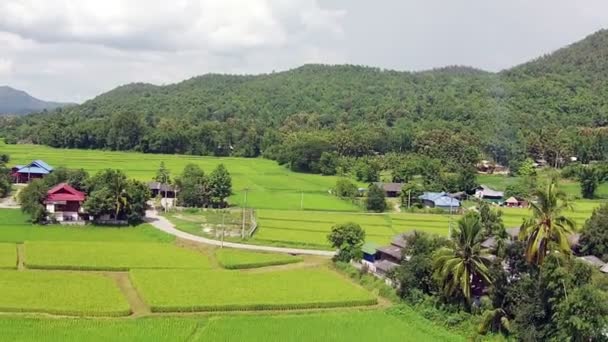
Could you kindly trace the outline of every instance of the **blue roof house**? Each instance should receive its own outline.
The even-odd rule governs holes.
[[[459,200],[451,197],[445,192],[425,192],[417,198],[422,201],[423,205],[427,207],[434,208],[439,208],[444,210],[448,212],[454,212],[458,211],[461,205]]]
[[[13,168],[12,174],[15,182],[20,183],[28,183],[31,179],[41,178],[53,172],[54,168],[45,162],[41,160],[35,160],[30,163],[26,165],[18,165]]]

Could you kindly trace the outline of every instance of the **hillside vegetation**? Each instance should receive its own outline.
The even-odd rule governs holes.
[[[499,73],[491,73],[465,67],[450,67],[423,72],[402,72],[352,65],[306,65],[289,71],[250,76],[208,74],[170,85],[131,84],[119,87],[80,105],[46,114],[7,119],[2,122],[2,131],[9,141],[26,141],[58,147],[89,148],[203,155],[264,156],[295,165],[295,170],[319,172],[315,165],[301,165],[289,154],[304,145],[309,151],[302,159],[317,161],[324,151],[354,157],[390,152],[417,153],[461,164],[460,156],[485,156],[506,164],[529,157],[544,158],[553,163],[561,157],[576,155],[583,160],[606,159],[608,151],[604,126],[608,123],[608,31],[600,31],[579,42],[533,61]]]

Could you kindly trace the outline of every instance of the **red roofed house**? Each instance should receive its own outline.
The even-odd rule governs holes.
[[[45,201],[44,201],[49,220],[55,220],[61,222],[74,222],[83,221],[88,216],[84,214],[82,205],[86,197],[85,193],[79,191],[65,183],[60,183],[48,191]]]

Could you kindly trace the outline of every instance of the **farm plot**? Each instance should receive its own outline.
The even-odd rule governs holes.
[[[338,223],[354,222],[360,224],[366,232],[366,240],[381,243],[386,243],[397,233],[390,227],[390,223],[385,215],[370,215],[354,213],[317,212],[299,211],[287,211],[259,210],[258,215],[259,228],[253,238],[258,241],[266,241],[289,245],[301,245],[328,248],[327,236],[332,226]]]
[[[178,247],[170,244],[150,243],[87,242],[29,242],[25,242],[25,264],[28,268],[45,269],[98,270],[125,271],[134,268],[192,268],[201,269],[210,267],[209,261],[206,256],[194,251]]]
[[[254,252],[223,248],[216,250],[216,256],[220,265],[227,269],[238,269],[255,268],[268,266],[288,264],[302,261],[303,258],[285,254],[268,253]]]
[[[186,317],[174,318],[165,317],[161,318],[120,319],[108,318],[100,319],[78,318],[39,318],[17,317],[0,317],[0,331],[2,331],[2,339],[7,341],[58,342],[68,342],[97,341],[101,342],[112,341],[138,341],[142,342],[149,341],[189,341],[197,329],[202,329],[207,321],[203,318],[190,318]]]
[[[463,337],[450,333],[444,329],[436,326],[419,316],[411,310],[400,310],[399,314],[394,314],[381,311],[318,313],[317,314],[244,316],[226,317],[210,320],[202,335],[202,340],[215,341],[250,341],[254,342],[311,341],[408,341],[466,341]]]
[[[14,244],[0,243],[0,269],[5,268],[16,268],[17,264],[17,258],[16,245]]]
[[[154,312],[228,311],[235,310],[266,310],[297,309],[370,305],[378,303],[376,297],[369,292],[325,268],[313,268],[285,271],[254,273],[246,273],[235,271],[214,270],[210,271],[180,270],[131,270],[131,278],[136,288]]]
[[[82,316],[121,316],[130,314],[130,307],[116,285],[111,279],[97,274],[81,274],[68,272],[16,271],[0,270],[0,311],[7,312],[39,312],[55,314]]]

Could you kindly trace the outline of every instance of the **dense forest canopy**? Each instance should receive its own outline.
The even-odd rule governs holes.
[[[461,164],[463,154],[467,160],[486,158],[507,165],[519,162],[528,157],[545,159],[553,164],[574,155],[584,162],[608,158],[608,31],[600,31],[579,42],[525,64],[497,73],[457,66],[421,72],[403,72],[351,65],[307,65],[288,71],[251,76],[208,74],[167,86],[136,83],[122,86],[77,106],[23,117],[1,119],[0,131],[11,142],[30,142],[58,147],[87,148],[204,155],[264,156],[288,163],[304,163],[303,171],[320,172],[316,164],[324,152],[349,157],[360,157],[391,152],[420,154]],[[290,158],[293,153],[302,153],[296,159]]]

